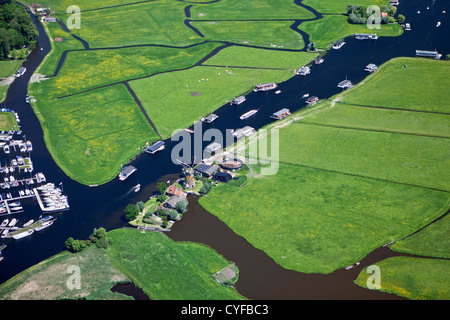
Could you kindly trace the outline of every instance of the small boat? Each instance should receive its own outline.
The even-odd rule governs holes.
[[[134,192],[138,192],[140,190],[141,186],[142,185],[138,184],[134,187]]]
[[[137,170],[136,168],[130,165],[128,166],[123,167],[119,175],[119,179],[120,181],[124,181],[126,179],[133,173]]]
[[[23,210],[23,207],[19,206],[20,207],[13,207],[9,209],[12,211],[18,211]]]
[[[211,114],[206,117],[201,119],[202,121],[207,123],[211,123],[219,117],[219,116],[215,114]]]
[[[20,202],[12,202],[7,204],[9,205],[7,206],[11,207],[15,207],[20,206]]]
[[[303,95],[302,98],[306,98],[309,97],[309,94],[307,93]]]
[[[20,239],[28,236],[34,233],[34,230],[32,229],[30,229],[28,230],[14,234],[12,237],[15,239]]]
[[[311,72],[309,67],[305,66],[303,67],[299,68],[301,69],[296,70],[296,74],[301,75],[307,75],[311,73],[309,72]]]
[[[333,45],[333,49],[335,49],[336,50],[341,48],[345,43],[344,41],[340,40],[339,40]]]
[[[9,230],[10,229],[4,229],[1,235],[1,238],[4,238],[8,236]]]
[[[5,153],[5,154],[9,154],[10,153],[10,149],[8,145],[5,145],[3,148],[3,149]]]
[[[357,266],[361,263],[360,262],[356,262],[356,263],[349,266],[345,267],[345,270],[349,270],[356,266]]]
[[[324,60],[323,58],[319,58],[315,60],[315,64],[321,64],[325,61]]]
[[[8,223],[8,227],[11,227],[15,226],[16,222],[17,224],[17,219],[13,218],[9,224]]]
[[[440,20],[439,23],[438,21],[436,27],[439,27],[441,24]]]
[[[246,102],[246,97],[244,96],[240,96],[238,97],[233,99],[232,104],[238,105],[244,102],[245,100]]]
[[[161,151],[165,149],[165,143],[162,141],[158,141],[154,143],[153,144],[146,148],[145,152],[151,154],[153,154],[159,151]]]
[[[31,141],[26,141],[26,145],[28,153],[29,152],[33,150],[33,149]]]
[[[411,26],[410,23],[406,23],[405,25],[405,29],[406,31],[410,31],[411,30]]]
[[[258,110],[254,109],[252,110],[251,110],[247,112],[240,116],[240,119],[243,120],[248,118],[258,112]]]
[[[311,104],[312,104],[318,101],[319,100],[318,97],[314,96],[310,96],[312,97],[307,98],[306,103]]]
[[[274,93],[276,94],[280,94],[281,92],[281,90],[278,90]]]
[[[0,227],[6,227],[8,225],[9,221],[9,219],[5,219],[1,224]]]
[[[32,219],[30,220],[22,226],[24,227],[24,228],[29,226],[34,223],[34,220]]]
[[[39,231],[44,229],[52,225],[54,220],[51,220],[44,222],[39,226],[33,229],[36,231]]]
[[[267,91],[272,90],[276,88],[277,88],[277,84],[274,82],[270,83],[261,84],[257,85],[254,90],[255,92],[262,91]]]
[[[29,102],[29,97],[27,95],[26,100],[27,105]]]

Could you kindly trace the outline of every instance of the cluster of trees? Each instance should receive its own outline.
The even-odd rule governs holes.
[[[10,57],[15,58],[23,58],[24,53],[16,50],[25,46],[34,44],[38,38],[38,32],[31,18],[24,7],[18,4],[13,3],[11,0],[0,0],[0,59],[6,59]]]
[[[347,4],[346,11],[348,18],[348,22],[354,24],[365,24],[369,16],[377,12],[368,12],[368,8],[364,6],[355,5],[351,4]],[[404,15],[398,15],[397,21],[394,17],[398,9],[394,6],[380,6],[380,13],[386,13],[388,14],[381,18],[381,24],[387,24],[392,22],[396,22],[403,23],[405,19]]]
[[[125,219],[128,221],[131,221],[136,219],[139,213],[143,210],[145,206],[144,202],[140,201],[135,204],[136,205],[132,204],[127,205],[127,206],[124,211],[125,215]]]
[[[77,240],[71,237],[66,240],[65,245],[68,250],[75,253],[80,252],[84,249],[94,243],[98,248],[107,248],[108,244],[107,236],[105,228],[93,229],[93,233],[89,236],[89,240]]]

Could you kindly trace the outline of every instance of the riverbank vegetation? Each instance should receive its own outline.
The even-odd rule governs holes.
[[[448,82],[433,68],[442,62],[409,58],[393,60],[380,67],[377,72],[361,84],[337,96],[333,100],[296,113],[285,121],[296,121],[279,128],[279,171],[274,175],[258,175],[259,165],[251,165],[247,183],[238,189],[222,184],[212,190],[208,196],[200,199],[200,204],[230,226],[234,231],[265,252],[283,267],[303,272],[315,272],[328,273],[358,261],[371,251],[390,241],[403,238],[431,222],[446,212],[449,203],[448,168],[448,134],[441,137],[432,136],[448,124],[448,116],[444,114],[431,114],[414,111],[428,109],[429,102],[421,106],[417,102],[413,111],[395,109],[395,104],[404,98],[409,100],[422,94],[416,87],[421,85],[423,77],[430,79],[427,84],[435,97],[434,109],[448,110],[449,106],[445,99]],[[409,68],[416,71],[415,83],[412,74],[405,79],[410,85],[397,90],[380,91],[380,83],[376,78],[383,78],[383,88],[395,87],[395,74]],[[360,92],[364,90],[369,98],[373,94],[374,104],[382,105],[385,109],[376,109],[339,103],[354,100],[353,95],[363,98]],[[415,119],[409,127],[407,119]],[[420,67],[427,63],[430,68]],[[428,123],[434,124],[428,129]]]

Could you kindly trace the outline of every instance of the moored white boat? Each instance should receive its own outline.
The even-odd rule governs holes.
[[[44,229],[52,225],[54,220],[49,220],[51,221],[47,221],[43,223],[39,226],[33,229],[36,231],[39,231]]]
[[[32,229],[31,229],[17,233],[15,233],[12,237],[15,239],[20,239],[28,236],[34,233],[34,230]]]
[[[258,112],[258,110],[254,109],[252,110],[251,110],[247,112],[240,116],[240,119],[243,120],[248,118]]]

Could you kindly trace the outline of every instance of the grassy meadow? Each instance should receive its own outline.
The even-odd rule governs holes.
[[[341,15],[325,15],[322,19],[313,21],[305,21],[298,26],[299,29],[307,33],[310,37],[310,42],[314,42],[317,48],[325,49],[330,47],[334,42],[345,37],[352,36],[356,33],[375,33],[379,36],[393,36],[391,37],[400,36],[403,32],[402,27],[396,23],[393,24],[381,25],[381,29],[377,30],[369,30],[365,24],[351,24],[347,22],[347,16]]]
[[[55,160],[67,175],[79,182],[88,185],[105,183],[111,180],[120,172],[120,165],[125,164],[142,150],[147,141],[151,142],[159,139],[130,94],[124,85],[120,84],[57,100],[50,99],[39,104],[35,108],[44,130],[44,138],[49,149]]]
[[[303,0],[302,3],[307,6],[310,6],[317,10],[318,12],[323,13],[337,14],[341,14],[345,13],[345,11],[347,4],[352,3],[347,0],[335,0],[331,1],[327,0]],[[376,5],[380,7],[384,5],[385,6],[389,5],[390,0],[358,0],[355,4],[362,6]]]
[[[128,229],[119,229],[109,232],[108,236],[113,243],[108,249],[108,255],[113,265],[127,276],[153,300],[236,300],[245,299],[234,288],[222,286],[211,276],[215,273],[230,264],[229,262],[210,248],[204,245],[186,242],[175,242],[162,233],[152,232],[144,232]]]
[[[115,293],[110,290],[115,284],[132,282],[139,287],[153,300],[229,300],[246,299],[233,288],[223,286],[213,279],[212,275],[231,263],[207,246],[188,242],[176,242],[168,238],[165,234],[153,232],[143,232],[130,229],[117,229],[107,233],[109,244],[107,249],[99,249],[93,245],[79,253],[62,252],[24,271],[0,285],[0,294],[3,300],[51,300],[74,299],[101,300],[129,300],[133,298],[122,294]],[[80,270],[80,289],[70,290],[66,284],[71,274],[67,272],[67,268],[73,265],[78,266]]]
[[[17,131],[19,130],[19,126],[16,119],[14,114],[10,112],[0,112],[0,131]]]
[[[334,102],[350,100],[363,89],[369,96],[377,77],[383,77],[389,68],[382,66],[376,74],[369,77],[364,84],[334,97],[333,102],[326,101],[312,108],[299,111],[283,122],[267,126],[271,128],[279,126],[279,171],[273,175],[260,175],[260,166],[251,164],[247,182],[241,189],[221,184],[200,201],[201,205],[224,221],[234,230],[254,245],[264,251],[283,267],[303,272],[328,273],[360,260],[371,251],[390,241],[401,239],[431,222],[446,212],[449,202],[448,120],[448,116],[399,110],[366,108]],[[422,76],[416,79],[428,78],[434,83],[434,68],[422,69]],[[396,101],[396,96],[389,100],[380,95],[378,104],[388,107]],[[436,95],[445,95],[445,83],[433,87]],[[404,88],[403,95],[413,96],[415,87],[411,86],[411,92]],[[446,101],[435,107],[444,110]],[[403,63],[394,59],[386,65]],[[414,60],[408,60],[408,66],[414,67]],[[426,63],[417,59],[418,64]],[[431,66],[436,62],[428,61]]]

